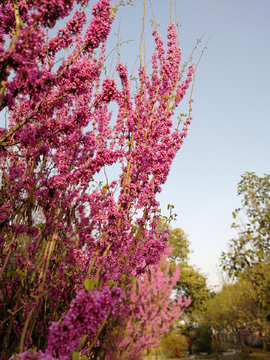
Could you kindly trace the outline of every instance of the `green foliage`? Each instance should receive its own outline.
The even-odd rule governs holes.
[[[170,231],[169,241],[169,245],[173,248],[170,258],[175,261],[180,262],[186,262],[188,260],[188,256],[190,252],[189,243],[187,236],[181,228],[175,228]]]
[[[266,332],[269,327],[266,316],[267,316],[267,312],[260,308],[255,298],[255,290],[251,283],[243,279],[242,279],[233,284],[224,284],[222,290],[216,294],[216,295],[213,299],[209,300],[207,310],[204,317],[204,322],[211,326],[217,330],[225,330],[229,329],[235,331],[239,328],[253,329],[251,331],[262,333]]]
[[[169,245],[173,250],[170,257],[170,272],[173,273],[178,265],[180,269],[180,276],[174,288],[177,297],[181,296],[191,299],[191,303],[188,307],[183,309],[184,314],[185,324],[182,329],[182,334],[184,334],[187,341],[185,345],[188,346],[189,352],[192,353],[192,348],[194,333],[193,324],[201,321],[202,315],[206,310],[209,299],[214,298],[214,293],[207,286],[207,278],[192,266],[188,264],[188,256],[190,253],[190,244],[187,236],[181,228],[172,229],[167,224],[166,219],[162,219],[157,226],[157,231],[170,230],[169,239]],[[175,347],[174,353],[176,356],[179,349],[176,339],[171,341],[170,337],[177,336],[172,333],[166,340],[171,347]]]
[[[98,285],[98,280],[99,279],[95,278],[90,280],[88,279],[84,280],[84,283],[83,283],[86,290],[91,291],[92,291],[94,287]]]
[[[229,253],[222,253],[222,257],[221,261],[223,266],[223,270],[228,271],[229,276],[238,277],[242,273],[255,264],[263,262],[270,263],[270,178],[270,174],[263,177],[259,177],[252,173],[247,172],[242,177],[242,179],[238,185],[238,195],[242,195],[244,198],[242,201],[242,208],[236,209],[233,213],[234,220],[242,213],[246,219],[244,227],[234,222],[231,227],[237,229],[240,238],[231,240],[229,244],[230,249]]]
[[[238,195],[243,195],[242,208],[236,209],[233,213],[233,218],[241,220],[242,225],[235,222],[231,225],[239,232],[239,238],[230,240],[228,253],[222,253],[221,262],[223,266],[223,270],[228,272],[229,276],[238,279],[243,279],[248,282],[253,289],[253,298],[257,305],[258,310],[262,313],[266,312],[266,317],[270,319],[270,301],[269,297],[270,287],[270,195],[270,175],[266,175],[259,177],[253,173],[246,172],[242,177],[242,179],[238,185]],[[240,215],[245,217],[245,219],[239,217]]]
[[[170,258],[170,272],[173,273],[178,265],[180,269],[180,276],[174,288],[178,297],[180,295],[187,298],[191,298],[191,303],[188,308],[184,308],[184,312],[189,323],[198,322],[200,317],[200,314],[206,310],[207,303],[209,299],[215,295],[207,286],[207,278],[192,266],[188,264],[188,257],[190,253],[190,243],[187,236],[184,231],[180,228],[171,229],[163,218],[157,226],[157,231],[170,230],[169,239],[169,246],[173,249]]]
[[[195,336],[193,341],[194,349],[195,352],[206,352],[210,354],[212,347],[212,331],[210,327],[205,325],[202,325],[195,329]]]
[[[74,352],[72,355],[72,360],[87,360],[87,356],[85,355],[84,354],[81,358],[80,352]]]
[[[178,295],[180,295],[191,298],[191,303],[188,308],[185,309],[185,313],[188,317],[190,323],[196,322],[200,322],[200,318],[207,308],[208,300],[214,297],[214,293],[207,287],[207,278],[197,270],[190,265],[186,264],[186,266],[181,268],[180,266],[181,273],[178,281],[175,287]]]
[[[182,229],[181,228],[177,228],[173,229],[167,224],[166,219],[162,219],[158,224],[156,229],[160,232],[163,230],[168,230],[170,231],[169,238],[169,247],[173,248],[171,255],[170,254],[170,259],[179,263],[180,262],[187,262],[188,260],[188,256],[190,252],[190,247],[189,249],[190,244],[188,239],[186,235]],[[168,207],[173,208],[174,206],[172,205],[168,205]]]
[[[270,300],[269,296],[270,290],[270,263],[263,262],[259,262],[246,270],[242,275],[242,279],[243,278],[250,282],[253,287],[255,292],[254,299],[257,303],[263,310],[267,311],[269,318],[270,310]]]
[[[185,351],[187,347],[188,346],[186,337],[180,334],[175,330],[172,330],[164,335],[164,336],[161,343],[162,347],[166,349],[176,357],[180,357],[183,353],[184,349]]]

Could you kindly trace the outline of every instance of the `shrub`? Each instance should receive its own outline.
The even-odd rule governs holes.
[[[205,325],[202,325],[198,327],[195,332],[194,343],[193,341],[194,347],[194,351],[197,352],[205,352],[210,353],[212,348],[212,331],[210,327]]]
[[[178,333],[176,330],[169,331],[171,332],[166,333],[162,340],[162,346],[171,352],[174,356],[178,357],[182,356],[184,351],[188,346],[186,337]]]

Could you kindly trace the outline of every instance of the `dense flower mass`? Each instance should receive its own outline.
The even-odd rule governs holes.
[[[75,299],[71,302],[69,310],[61,322],[56,322],[52,324],[47,347],[45,354],[50,354],[52,357],[69,360],[70,356],[80,345],[80,341],[85,334],[88,334],[90,342],[93,339],[101,325],[110,313],[112,316],[116,314],[118,306],[123,297],[123,291],[119,288],[115,287],[111,290],[107,286],[100,292],[96,289],[92,292],[84,290],[80,291]]]
[[[112,360],[120,359],[125,360],[130,360],[141,359],[143,349],[149,349],[157,347],[161,340],[163,334],[169,331],[170,326],[174,324],[176,320],[180,318],[183,308],[189,306],[191,299],[179,297],[177,301],[170,301],[170,297],[174,286],[178,280],[180,271],[178,267],[174,273],[170,276],[169,271],[169,263],[166,263],[166,259],[171,253],[171,249],[167,248],[163,257],[158,265],[153,265],[149,267],[150,272],[139,277],[136,286],[134,283],[130,298],[131,301],[120,314],[120,322],[118,318],[118,325],[117,329],[111,336],[110,346],[107,359]]]
[[[181,55],[174,24],[168,27],[167,54],[157,30],[152,33],[157,47],[152,57],[152,74],[148,75],[144,67],[139,67],[139,85],[135,97],[131,95],[128,69],[119,62],[116,67],[121,84],[118,88],[117,81],[103,75],[107,39],[115,13],[109,0],[98,0],[93,6],[91,22],[87,24],[85,0],[4,0],[0,7],[0,111],[8,111],[8,128],[0,130],[0,319],[0,353],[3,360],[17,352],[20,359],[70,358],[84,335],[88,335],[87,346],[93,356],[98,356],[95,346],[108,330],[108,326],[102,325],[105,318],[115,317],[118,311],[130,298],[130,287],[122,284],[123,276],[130,278],[139,277],[150,267],[158,263],[167,245],[167,232],[156,232],[159,206],[156,196],[167,179],[172,162],[186,135],[191,119],[190,110],[182,130],[174,129],[173,118],[176,108],[187,92],[194,70],[192,65],[187,64],[180,70]],[[96,176],[113,164],[120,168],[119,177],[101,184],[96,181]],[[65,26],[59,29],[54,37],[47,39],[47,31],[65,16],[70,16]],[[119,108],[114,122],[108,106],[114,101]],[[92,281],[89,292],[82,290],[84,280]],[[70,53],[63,59],[61,51],[70,47]],[[40,352],[25,351],[31,347]],[[186,80],[181,80],[186,69]],[[78,333],[74,338],[75,327]]]

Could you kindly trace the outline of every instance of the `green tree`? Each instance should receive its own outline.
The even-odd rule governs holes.
[[[255,292],[256,290],[249,281],[242,279],[233,284],[224,284],[222,290],[217,293],[215,297],[209,300],[207,310],[204,315],[205,323],[212,327],[215,331],[226,333],[228,330],[240,339],[241,347],[242,345],[248,354],[248,352],[243,339],[244,332],[259,336],[263,339],[267,333],[268,323],[266,317],[266,313],[258,304],[255,298]]]
[[[169,225],[167,223],[163,218],[158,224],[157,229],[160,233],[163,230],[168,230],[169,232],[169,247],[173,248],[172,249],[172,252],[170,256],[170,260],[172,260],[177,263],[187,263],[189,254],[190,254],[190,243],[187,236],[184,231],[180,228],[176,228],[174,229]]]
[[[196,338],[196,330],[194,327],[195,324],[203,324],[204,314],[207,309],[207,305],[210,298],[214,297],[215,294],[207,287],[207,278],[192,266],[187,263],[185,267],[180,268],[181,271],[179,279],[174,289],[176,290],[178,296],[182,296],[191,298],[191,304],[184,311],[185,326],[183,328],[183,332],[188,340],[188,344],[189,354],[192,354],[193,345]],[[212,347],[210,345],[209,349]]]
[[[195,352],[206,352],[209,354],[211,353],[212,347],[212,330],[210,326],[204,325],[200,325],[195,331],[194,344]]]
[[[159,231],[167,229],[170,231],[169,236],[169,246],[173,249],[169,260],[170,262],[170,267],[172,274],[177,266],[180,268],[180,276],[174,288],[176,298],[180,296],[191,299],[191,303],[188,307],[183,309],[184,314],[182,319],[185,319],[185,326],[181,329],[188,339],[189,348],[189,352],[192,353],[193,338],[195,337],[194,323],[200,323],[202,318],[202,314],[206,311],[209,298],[213,297],[214,293],[207,287],[207,277],[193,266],[189,264],[190,243],[186,234],[181,228],[172,229],[163,219],[158,225],[158,229]]]
[[[192,266],[188,264],[184,267],[180,268],[181,273],[178,281],[174,288],[176,291],[178,296],[191,297],[191,303],[189,307],[185,309],[186,318],[190,324],[201,321],[201,315],[206,311],[207,307],[208,300],[214,296],[214,293],[208,288],[207,283],[207,278]]]
[[[187,263],[189,254],[190,254],[190,244],[186,234],[184,232],[181,228],[175,228],[170,231],[169,240],[169,246],[173,249],[169,259],[171,259],[176,262],[183,264]]]
[[[227,272],[230,277],[238,279],[244,279],[250,283],[254,290],[254,298],[261,311],[266,312],[267,319],[270,320],[270,300],[269,296],[270,288],[270,197],[270,175],[259,177],[253,173],[246,172],[242,177],[242,179],[238,185],[238,195],[243,195],[242,208],[236,209],[232,216],[236,219],[241,220],[242,224],[235,222],[231,225],[239,232],[239,238],[230,240],[228,253],[222,252],[221,263],[223,266],[223,270]]]
[[[242,179],[238,185],[238,195],[243,195],[242,208],[237,208],[233,214],[234,219],[244,216],[241,220],[242,224],[234,222],[231,227],[237,229],[240,238],[230,240],[228,253],[222,253],[222,260],[223,270],[228,271],[230,276],[237,277],[247,269],[261,262],[270,263],[270,174],[263,177],[259,177],[253,173],[246,172],[242,177]]]

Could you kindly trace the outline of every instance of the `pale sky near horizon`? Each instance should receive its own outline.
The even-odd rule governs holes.
[[[190,256],[190,263],[201,269],[203,273],[208,275],[208,282],[212,287],[220,283],[216,270],[222,250],[226,252],[228,240],[238,235],[230,228],[233,221],[231,213],[240,206],[240,199],[237,195],[237,185],[245,171],[254,172],[260,176],[270,172],[269,154],[270,150],[270,40],[270,0],[176,0],[177,18],[179,25],[179,38],[183,62],[187,60],[198,38],[205,32],[204,39],[194,57],[194,62],[199,57],[205,41],[212,35],[211,39],[198,67],[193,98],[193,120],[184,143],[174,162],[166,184],[158,198],[162,211],[166,214],[167,204],[173,204],[178,215],[177,220],[172,223],[172,227],[181,227],[188,236],[193,252]],[[117,39],[114,33],[118,32],[120,18],[120,39],[125,40],[133,39],[136,41],[120,46],[121,61],[125,63],[132,69],[139,50],[139,43],[142,24],[143,0],[133,0],[136,7],[127,6],[119,8],[107,46],[108,53],[115,46]],[[170,0],[152,0],[156,23],[160,24],[158,30],[166,42],[166,30],[169,23]],[[148,0],[146,4],[145,29],[146,59],[151,59],[153,44],[149,20],[152,16]],[[186,111],[188,98],[185,98],[178,113]],[[89,17],[93,1],[89,1],[90,6],[88,11]],[[0,125],[4,126],[2,117]]]

